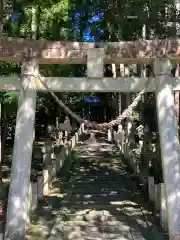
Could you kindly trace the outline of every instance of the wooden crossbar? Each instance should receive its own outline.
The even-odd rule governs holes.
[[[87,64],[87,55],[88,49],[95,48],[104,48],[104,64],[119,63],[145,63],[147,64],[151,62],[153,58],[168,57],[170,60],[178,62],[180,61],[180,39],[152,40],[150,41],[142,40],[131,42],[113,42],[95,43],[73,42],[50,41],[44,40],[36,40],[4,38],[0,38],[0,61],[10,61],[21,62],[24,55],[27,56],[33,56],[38,59],[40,64]]]

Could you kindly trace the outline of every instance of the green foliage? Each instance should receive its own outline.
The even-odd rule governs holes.
[[[80,22],[80,33],[77,41],[82,41],[82,34],[86,26],[88,18],[95,13],[100,12],[104,12],[104,21],[92,25],[95,35],[97,27],[104,28],[104,41],[111,41],[132,40],[142,38],[142,31],[144,24],[146,27],[146,38],[164,38],[168,36],[173,36],[177,33],[174,28],[175,24],[170,25],[169,22],[176,22],[176,14],[174,2],[169,0],[158,1],[154,0],[133,0],[113,1],[67,0],[36,0],[32,1],[28,0],[19,2],[15,1],[13,7],[11,1],[4,10],[4,16],[1,12],[1,19],[3,26],[3,32],[0,34],[12,37],[35,38],[41,38],[55,40],[73,40],[73,34],[72,23],[70,17],[76,10],[81,10],[85,13]],[[81,76],[85,70],[85,66],[51,65],[47,65],[40,68],[42,76]],[[56,103],[48,93],[39,93],[37,100],[37,112],[36,121],[43,113],[52,116],[60,114]],[[85,94],[77,93],[62,93],[58,95],[69,107],[78,112],[81,111],[84,106],[82,99]],[[18,93],[1,93],[1,101],[6,107],[6,115],[14,117],[17,105]],[[5,75],[20,74],[20,65],[14,63],[0,62],[0,69],[1,75]],[[102,101],[108,106],[110,110],[115,108],[112,104],[116,101],[115,94],[100,94]],[[147,109],[153,109],[155,105],[151,96],[147,105]],[[18,18],[13,21],[10,14],[13,8]],[[128,16],[137,16],[137,19],[129,19]],[[133,116],[138,119],[137,113]],[[152,112],[151,110],[147,112]]]

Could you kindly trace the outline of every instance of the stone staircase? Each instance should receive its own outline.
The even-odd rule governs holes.
[[[55,220],[48,239],[51,240],[55,239],[68,240],[126,240],[130,239],[135,240],[161,240],[165,239],[163,234],[156,225],[152,216],[152,214],[148,209],[147,203],[145,203],[144,199],[140,194],[136,186],[131,177],[126,173],[126,169],[118,154],[118,150],[112,145],[105,143],[91,143],[87,142],[76,148],[75,163],[71,179],[66,190],[66,196],[62,202],[62,206],[59,210],[54,212]]]

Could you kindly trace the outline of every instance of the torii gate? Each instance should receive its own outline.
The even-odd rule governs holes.
[[[82,91],[89,92],[93,91],[102,92],[137,92],[145,87],[147,79],[143,78],[103,78],[103,68],[104,64],[135,63],[153,64],[153,70],[154,76],[150,81],[148,91],[156,91],[156,97],[162,161],[164,179],[167,201],[168,215],[169,237],[170,240],[180,239],[180,164],[179,157],[180,151],[177,130],[176,116],[174,102],[173,90],[180,90],[180,78],[171,78],[170,71],[171,66],[170,61],[178,62],[180,59],[180,40],[160,40],[129,42],[97,43],[59,42],[54,42],[43,40],[34,40],[10,39],[2,38],[0,42],[1,47],[0,52],[0,61],[9,61],[22,62],[21,78],[14,76],[0,78],[0,91],[21,91],[17,115],[12,166],[12,180],[10,185],[5,239],[24,239],[28,206],[28,191],[31,163],[32,147],[34,136],[34,127],[36,103],[36,91],[46,91],[46,89],[36,77],[39,73],[38,68],[38,64],[87,64],[87,78],[60,78],[54,77],[43,78],[50,90],[59,92],[70,91]]]

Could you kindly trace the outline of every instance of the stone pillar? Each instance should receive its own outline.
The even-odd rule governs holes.
[[[76,144],[75,137],[74,135],[70,141],[71,141],[71,149],[75,149],[74,148]]]
[[[178,137],[176,115],[173,92],[170,78],[171,74],[171,62],[167,59],[161,59],[163,60],[155,59],[153,68],[154,72],[156,81],[156,97],[157,111],[158,123],[160,142],[162,161],[163,173],[165,188],[165,195],[167,200],[168,220],[169,239],[171,240],[180,239],[180,183],[180,165],[179,161],[180,151],[180,147]]]
[[[126,129],[125,130],[126,134],[125,149],[125,154],[128,155],[129,155],[129,140],[131,139],[129,139],[131,132],[132,127],[132,123],[131,118],[128,118],[126,124]]]
[[[78,143],[79,139],[79,133],[77,132],[75,133],[76,143]]]
[[[160,209],[161,195],[161,184],[159,183],[160,184],[155,184],[155,211],[159,211]]]
[[[63,145],[63,133],[64,132],[60,131],[59,130],[57,139],[56,144],[58,146]]]
[[[108,142],[112,143],[112,129],[108,129]]]
[[[83,122],[81,125],[82,133],[86,132],[85,131],[85,124]]]
[[[64,162],[68,153],[67,148],[67,144],[65,147],[64,145],[61,149],[60,158],[60,167],[62,168],[64,166]]]
[[[143,139],[142,156],[142,166],[144,170],[145,178],[147,178],[149,174],[149,169],[150,161],[152,161],[152,157],[153,151],[152,143],[151,141],[152,137],[150,133],[148,125],[144,125],[144,135]]]
[[[44,199],[43,198],[43,155],[42,151],[41,146],[35,146],[33,150],[33,159],[36,170],[37,177],[36,181],[37,179],[37,198],[40,200]]]
[[[148,188],[149,200],[153,202],[155,201],[155,190],[154,177],[153,176],[149,176],[148,179]]]
[[[145,126],[141,125],[137,127],[137,132],[139,139],[139,151],[142,152],[143,144],[142,135],[143,137],[144,131],[144,127]]]
[[[63,164],[64,166],[64,162],[66,159],[70,154],[71,149],[70,148],[69,142],[68,141],[64,148],[65,149],[64,154],[64,159]]]
[[[32,196],[31,201],[31,211],[35,211],[37,207],[38,201],[38,194],[37,181],[31,181],[31,192]]]
[[[161,226],[163,229],[163,230],[167,231],[168,229],[168,219],[167,204],[165,193],[165,187],[164,183],[160,183],[160,220]],[[170,240],[172,239],[174,240],[172,237]]]
[[[54,151],[56,162],[56,175],[58,175],[60,170],[62,166],[61,151],[64,146],[62,145],[58,146],[56,146],[54,147]]]
[[[64,142],[64,144],[66,144],[68,140],[68,133],[69,132],[65,131]]]
[[[70,121],[70,120],[66,115],[65,120],[63,124],[63,129],[65,132],[66,130],[69,135],[72,131],[72,127]]]
[[[115,136],[115,138],[117,142],[117,144],[120,149],[120,152],[121,150],[123,154],[124,152],[124,147],[125,133],[121,124],[118,126],[118,130]]]
[[[44,191],[43,189],[44,196],[48,196],[49,192],[49,188],[52,180],[52,163],[51,159],[52,147],[52,141],[48,139],[48,140],[45,141],[45,144],[43,150],[44,155],[43,158],[44,166],[43,170],[44,184]]]
[[[57,168],[56,159],[54,148],[55,150],[55,146],[53,146],[53,153],[51,154],[52,166],[52,178],[55,179],[56,179],[57,174],[55,173],[57,173],[56,166]]]
[[[97,142],[95,132],[91,131],[90,134],[89,143],[96,144]]]
[[[20,95],[17,114],[14,144],[13,152],[12,167],[11,171],[12,173],[11,181],[9,190],[8,205],[6,220],[5,235],[4,239],[9,240],[9,239],[13,240],[17,239],[20,240],[25,238],[26,226],[27,221],[28,217],[28,201],[29,195],[30,173],[31,166],[32,150],[34,130],[34,126],[36,106],[36,89],[35,78],[33,75],[38,73],[38,62],[34,59],[30,59],[28,60],[24,60],[22,66],[22,75],[21,79],[22,89]]]
[[[37,186],[38,196],[38,200],[43,200],[44,196],[43,194],[44,186],[44,179],[43,174],[41,171],[38,175],[37,182]]]
[[[83,132],[82,125],[81,123],[78,131],[79,137]]]
[[[32,202],[32,190],[31,179],[30,181],[29,188],[29,192],[28,207],[27,221],[26,225],[27,223],[27,226],[29,226],[31,222],[31,214],[32,210],[31,212]],[[2,239],[0,239],[0,240],[4,240]]]

